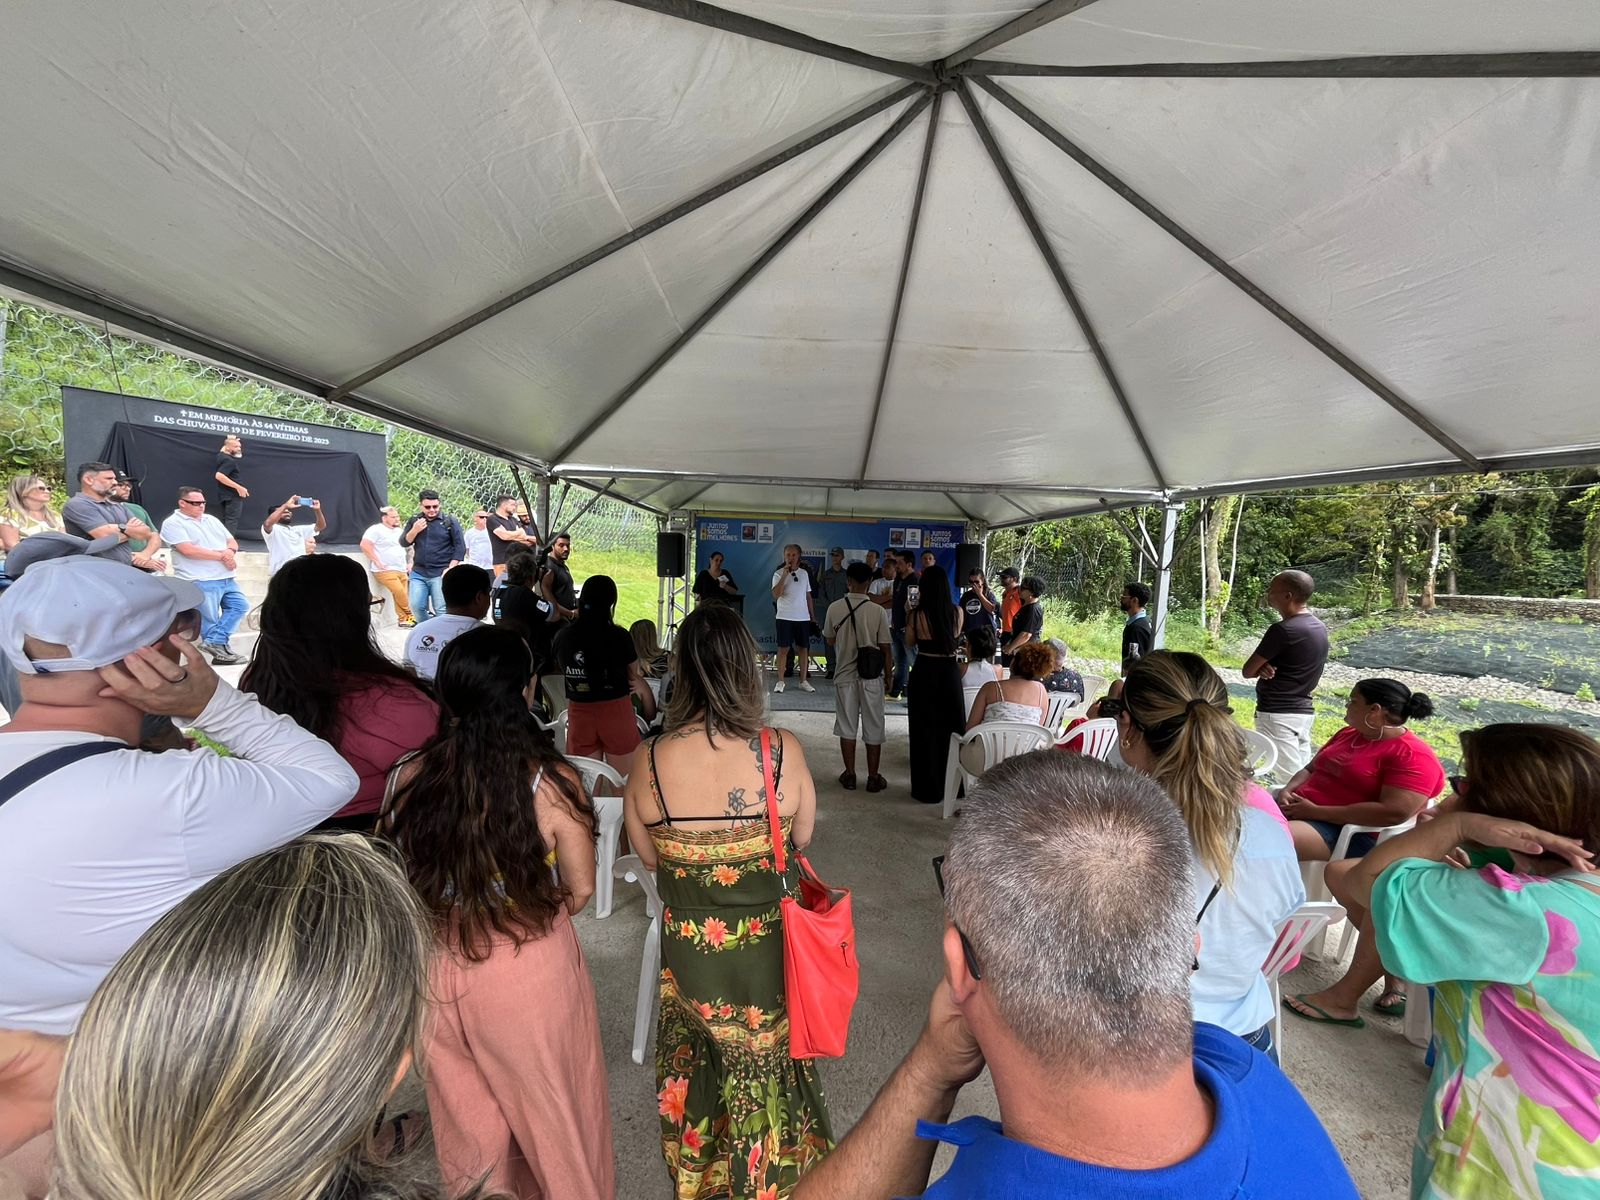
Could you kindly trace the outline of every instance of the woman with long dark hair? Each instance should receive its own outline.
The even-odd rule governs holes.
[[[649,742],[638,770],[629,777],[624,807],[629,842],[646,866],[655,869],[663,905],[661,1000],[655,1048],[661,1145],[677,1200],[758,1200],[789,1195],[800,1175],[833,1147],[831,1128],[816,1066],[790,1057],[780,898],[795,883],[776,871],[764,768],[770,766],[781,838],[795,851],[809,844],[815,825],[816,790],[796,735],[764,726],[764,686],[755,644],[738,613],[725,604],[698,606],[680,625],[675,645],[678,681],[667,711],[667,732]]]
[[[458,636],[441,653],[436,683],[442,708],[438,733],[398,767],[380,830],[401,849],[411,883],[434,918],[440,945],[431,976],[435,1013],[426,1050],[427,1089],[441,1172],[448,1189],[461,1189],[488,1171],[491,1190],[511,1195],[610,1200],[615,1190],[609,1105],[594,989],[570,917],[585,906],[594,889],[596,817],[576,772],[531,717],[527,694],[534,681],[531,654],[520,634],[484,626]]]
[[[954,603],[945,569],[935,565],[922,570],[916,604],[909,604],[904,637],[915,657],[907,687],[911,785],[912,797],[923,803],[941,803],[951,734],[964,732],[966,724],[965,704],[956,652],[962,621],[962,612]]]
[[[398,758],[422,745],[438,726],[438,707],[423,681],[382,654],[373,638],[372,613],[382,603],[371,598],[367,573],[353,560],[331,553],[293,558],[272,577],[261,611],[261,632],[239,688],[334,746],[361,778],[353,800],[317,828],[371,831],[383,796],[386,777]]]
[[[567,750],[574,755],[603,759],[624,776],[630,773],[640,738],[633,702],[636,697],[646,722],[654,719],[657,705],[645,679],[632,636],[613,619],[618,593],[613,578],[596,574],[583,581],[576,620],[557,634],[552,651],[557,666],[564,673],[568,716]]]

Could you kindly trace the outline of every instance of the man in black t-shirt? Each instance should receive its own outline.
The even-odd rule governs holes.
[[[515,546],[537,547],[538,536],[536,527],[520,518],[516,512],[517,498],[510,494],[503,494],[497,498],[485,524],[489,535],[494,577],[498,580],[505,575],[508,552]]]
[[[1132,581],[1125,586],[1119,604],[1126,617],[1122,640],[1122,670],[1124,675],[1134,663],[1151,652],[1153,645],[1153,626],[1146,610],[1151,598],[1150,588],[1142,582]]]
[[[539,592],[546,609],[546,619],[553,623],[571,622],[577,615],[578,596],[568,564],[571,551],[571,535],[564,531],[553,536],[540,576]]]
[[[1311,759],[1311,735],[1314,716],[1313,692],[1320,680],[1330,650],[1326,625],[1308,611],[1308,602],[1314,590],[1314,582],[1307,572],[1291,570],[1276,575],[1268,586],[1267,602],[1283,619],[1269,627],[1252,655],[1243,666],[1242,675],[1256,680],[1257,698],[1256,729],[1274,743],[1280,753],[1274,772],[1285,779],[1299,771]]]
[[[1016,652],[1026,643],[1042,640],[1043,612],[1039,601],[1044,592],[1044,583],[1038,576],[1027,576],[1020,581],[1019,588],[1021,604],[1012,621],[1012,630],[1002,649],[1001,665],[1009,668]]]
[[[239,460],[242,456],[242,441],[237,435],[227,436],[216,458],[214,477],[218,485],[219,510],[216,515],[231,534],[237,538],[244,500],[251,493],[239,480]]]
[[[985,625],[992,629],[996,628],[998,607],[998,602],[989,588],[981,567],[970,571],[968,579],[969,588],[961,597],[959,606],[963,614],[962,633],[967,633],[977,626]]]

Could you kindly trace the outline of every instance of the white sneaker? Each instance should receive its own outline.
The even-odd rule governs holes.
[[[799,690],[809,693],[813,693],[817,690],[808,680],[803,679],[798,683]]]
[[[774,693],[783,693],[785,690],[785,681],[780,677],[776,683],[773,690]]]

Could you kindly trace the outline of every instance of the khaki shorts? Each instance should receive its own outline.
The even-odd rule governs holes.
[[[868,681],[857,679],[836,682],[836,712],[835,735],[844,740],[856,740],[858,727],[863,740],[869,745],[880,746],[885,743],[884,680],[880,678]]]

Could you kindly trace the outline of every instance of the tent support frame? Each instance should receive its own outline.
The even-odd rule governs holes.
[[[1018,63],[970,58],[953,67],[956,73],[973,76],[1221,78],[1507,78],[1586,77],[1600,75],[1600,51],[1523,52],[1365,56],[1291,60],[1064,65]]]
[[[914,84],[899,89],[829,124],[824,128],[705,189],[647,221],[393,355],[327,392],[326,399],[334,402],[462,334],[673,223],[912,96],[922,90]]]
[[[836,198],[908,127],[932,100],[926,92],[837,177],[729,287],[707,306],[681,334],[573,437],[561,449],[555,457],[563,461],[602,427],[697,335]]]
[[[938,82],[935,72],[928,66],[884,58],[826,41],[741,13],[724,9],[696,0],[616,0],[620,3],[854,66],[930,85]]]
[[[1074,485],[997,483],[981,484],[951,481],[875,480],[859,483],[852,479],[792,476],[742,475],[714,472],[676,471],[589,464],[563,463],[552,470],[557,477],[577,481],[592,478],[663,480],[663,485],[686,481],[762,486],[785,486],[863,491],[906,491],[927,492],[948,491],[960,495],[1003,495],[1015,491],[1053,495],[1100,497],[1112,496],[1135,503],[1159,503],[1165,493],[1141,488],[1103,488],[1090,485]]]
[[[1412,424],[1477,472],[1484,471],[1483,462],[1393,389],[1248,278],[1179,223],[999,85],[980,76],[974,81],[1017,117],[1094,176],[1302,338]]]
[[[965,83],[961,80],[956,88],[969,118],[1068,306],[1071,310],[1127,422],[1158,485],[1165,491],[1167,483],[1150,444],[1090,319],[987,123]]]
[[[874,445],[893,356],[899,323],[922,210],[944,93],[940,90],[933,93],[927,133],[915,188],[897,285],[864,448],[857,479],[865,481]]]
[[[986,52],[1091,4],[1095,0],[1046,0],[1034,9],[1000,26],[948,56],[936,65],[935,70],[948,72]]]
[[[1163,507],[1163,518],[1160,553],[1155,560],[1158,572],[1153,623],[1153,648],[1160,649],[1165,645],[1166,627],[1171,598],[1173,570],[1176,553],[1176,540],[1179,521],[1184,508],[1184,502],[1169,500]]]

